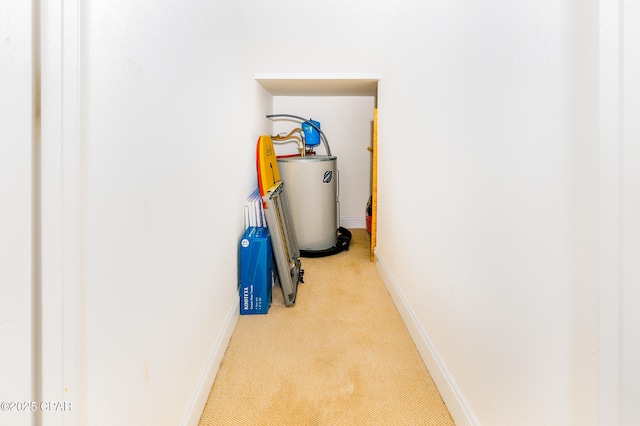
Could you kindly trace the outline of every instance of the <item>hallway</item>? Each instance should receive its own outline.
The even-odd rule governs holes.
[[[375,267],[369,260],[369,236],[365,229],[354,229],[349,251],[323,258],[302,258],[302,266],[305,271],[305,283],[300,285],[296,305],[286,308],[279,287],[274,287],[272,307],[267,315],[241,316],[229,344],[200,422],[200,426],[217,425],[343,425],[365,424],[372,425],[454,425],[453,421]]]

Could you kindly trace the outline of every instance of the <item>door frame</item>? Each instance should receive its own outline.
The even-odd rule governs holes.
[[[40,164],[41,169],[40,206],[41,298],[44,302],[41,309],[40,350],[41,363],[40,394],[42,401],[70,403],[71,409],[57,413],[39,412],[46,424],[78,425],[82,406],[79,400],[80,314],[80,252],[80,93],[81,17],[79,0],[52,0],[40,3],[39,20],[41,107],[41,141]]]

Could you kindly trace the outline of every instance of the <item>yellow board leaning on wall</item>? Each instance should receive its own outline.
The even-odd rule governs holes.
[[[374,110],[373,134],[372,165],[372,201],[371,224],[371,236],[370,257],[370,261],[374,262],[374,251],[376,246],[377,232],[377,175],[378,153],[378,110],[376,107]]]
[[[280,177],[275,150],[273,145],[272,138],[268,135],[263,135],[258,138],[256,152],[256,156],[258,179],[260,194],[262,197],[276,182],[280,181]]]

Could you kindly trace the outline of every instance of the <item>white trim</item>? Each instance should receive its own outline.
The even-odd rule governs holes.
[[[41,288],[43,300],[41,353],[42,359],[42,400],[70,402],[73,410],[58,413],[41,413],[45,424],[78,425],[83,405],[79,402],[79,361],[80,235],[80,111],[79,104],[80,66],[79,62],[80,43],[79,0],[53,0],[41,3],[41,28],[42,148],[41,152],[42,186],[41,192],[42,208],[41,214],[42,281]]]
[[[63,219],[62,170],[62,111],[61,86],[62,64],[60,55],[62,40],[61,33],[62,13],[60,1],[52,0],[41,4],[40,56],[41,74],[41,157],[41,277],[40,298],[48,303],[41,303],[40,346],[41,368],[40,399],[48,401],[64,401],[63,382],[63,341],[62,320],[63,300],[62,284],[63,276],[62,223]],[[61,424],[60,415],[39,411],[40,421],[49,424]]]
[[[598,406],[598,424],[620,424],[620,404],[621,398],[620,385],[620,347],[621,259],[621,232],[622,228],[621,209],[621,110],[622,82],[620,77],[621,69],[621,13],[619,1],[615,0],[600,1],[600,23],[599,46],[600,53],[599,124],[599,183],[600,201],[599,224],[599,254],[600,264],[598,301],[599,299]]]
[[[480,424],[439,354],[427,332],[420,322],[409,302],[391,275],[388,268],[375,250],[375,265],[405,324],[447,407],[457,426],[473,426]]]
[[[206,403],[214,382],[224,355],[236,325],[239,318],[239,297],[235,297],[235,302],[229,310],[220,333],[215,341],[211,351],[207,365],[195,391],[186,410],[180,425],[187,426],[197,425],[205,407]]]
[[[640,398],[640,312],[639,308],[640,292],[640,264],[638,260],[640,256],[640,170],[637,166],[640,162],[640,123],[638,119],[640,111],[640,2],[624,0],[623,4],[621,40],[622,49],[621,70],[622,88],[621,92],[622,174],[622,220],[621,271],[622,275],[620,304],[621,332],[620,381],[622,385],[622,425],[640,425],[640,406],[637,402]]]
[[[63,217],[62,227],[63,231],[62,242],[63,261],[62,272],[62,287],[63,380],[66,401],[77,401],[79,410],[70,411],[63,416],[65,425],[80,425],[79,409],[81,411],[79,366],[80,362],[79,345],[80,320],[81,254],[81,231],[80,148],[80,59],[80,14],[78,0],[63,0],[63,16],[62,83],[63,87],[62,98],[62,135],[63,139],[62,166]]]

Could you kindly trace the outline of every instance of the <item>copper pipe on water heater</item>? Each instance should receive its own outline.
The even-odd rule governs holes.
[[[273,118],[284,117],[293,118],[302,121],[303,123],[307,123],[319,132],[322,141],[325,147],[327,155],[330,156],[332,155],[330,149],[327,138],[322,130],[308,119],[298,116],[290,114],[270,114],[265,117],[270,119]]]

